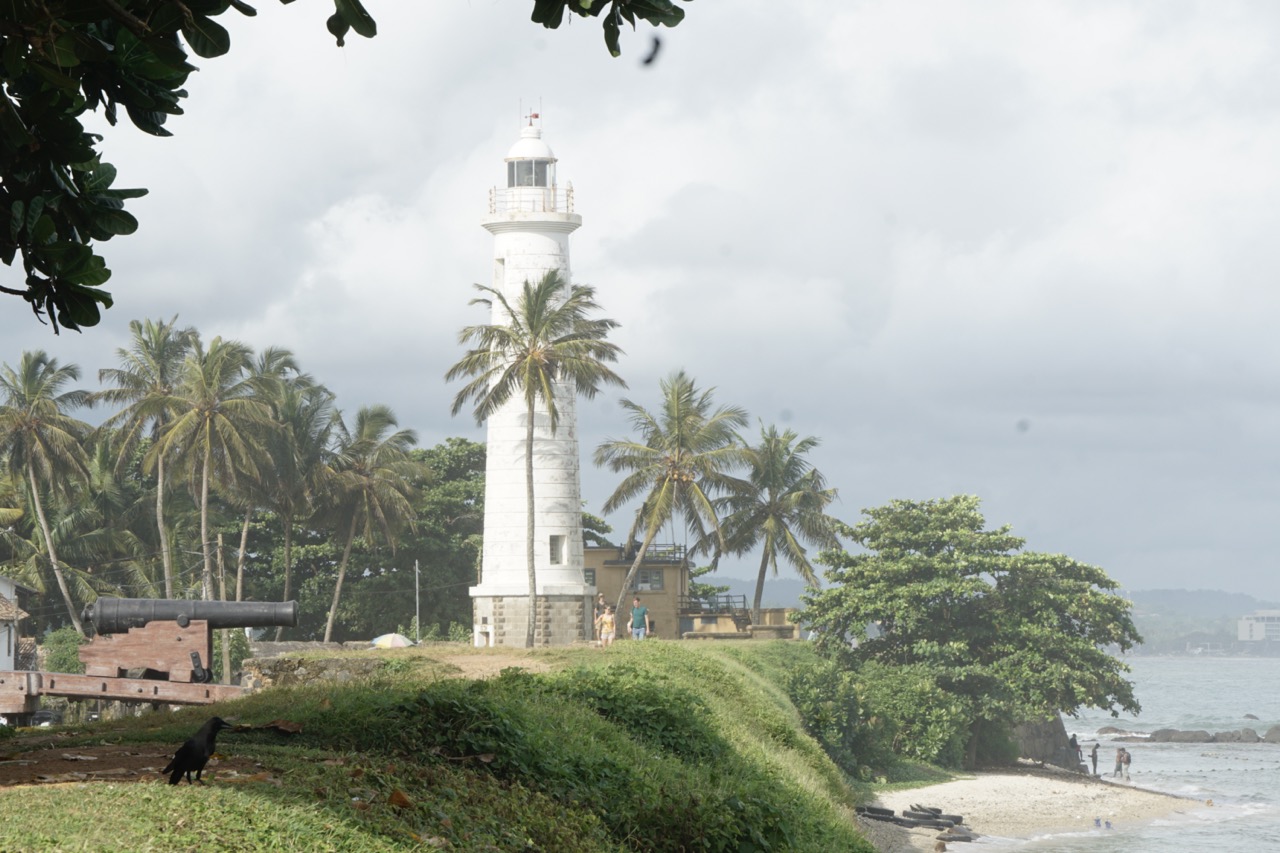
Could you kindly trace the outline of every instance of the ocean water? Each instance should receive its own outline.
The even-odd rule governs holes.
[[[1111,725],[1137,735],[1163,728],[1217,731],[1252,728],[1261,735],[1280,722],[1280,658],[1198,657],[1127,657],[1142,712],[1139,716],[1114,718],[1097,710],[1082,710],[1078,718],[1066,718],[1067,732],[1076,735],[1086,755],[1095,739],[1100,742],[1099,773],[1111,775],[1117,746],[1123,745],[1132,752],[1131,785],[1189,798],[1181,813],[1156,821],[1127,820],[1121,815],[1111,817],[1113,829],[1095,828],[1087,815],[1079,831],[1012,843],[992,842],[1005,849],[1062,853],[1194,853],[1198,851],[1280,851],[1280,744],[1212,744],[1118,743],[1113,735],[1097,735],[1098,729]]]

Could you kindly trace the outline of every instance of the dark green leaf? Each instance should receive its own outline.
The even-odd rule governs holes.
[[[137,229],[138,223],[135,217],[125,211],[108,209],[94,216],[92,222],[109,235],[126,235],[134,233]]]
[[[541,24],[547,28],[558,28],[562,22],[568,0],[535,0],[533,12],[531,18],[532,22]]]
[[[230,48],[230,37],[226,30],[219,24],[206,17],[193,15],[181,28],[182,34],[194,53],[205,58],[212,58],[226,54]]]
[[[360,0],[335,0],[337,12],[350,26],[357,34],[370,39],[376,35],[376,23],[363,6]]]
[[[10,240],[17,240],[24,228],[25,216],[25,205],[21,199],[15,199],[11,206],[10,229]]]
[[[84,244],[67,240],[63,240],[40,247],[36,252],[37,257],[46,264],[54,272],[60,274],[75,269],[82,264],[86,264],[92,256],[92,250]]]

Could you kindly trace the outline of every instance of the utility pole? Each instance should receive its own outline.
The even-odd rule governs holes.
[[[420,643],[420,606],[419,583],[419,561],[415,558],[415,643]]]

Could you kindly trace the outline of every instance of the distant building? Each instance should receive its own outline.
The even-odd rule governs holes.
[[[26,656],[20,654],[20,622],[29,615],[17,605],[19,585],[9,578],[0,577],[0,670],[7,671],[20,669],[19,658]]]
[[[1280,610],[1263,610],[1241,617],[1238,623],[1238,641],[1245,642],[1280,641]]]

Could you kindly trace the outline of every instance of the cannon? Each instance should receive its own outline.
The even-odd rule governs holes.
[[[197,620],[206,621],[210,628],[256,627],[297,627],[297,602],[232,602],[188,600],[99,598],[96,602],[85,607],[82,614],[83,621],[93,624],[96,632],[101,635],[124,633],[133,628],[140,628],[151,622],[174,622],[183,627]]]
[[[95,635],[90,643],[79,648],[79,656],[88,676],[121,678],[131,669],[145,669],[148,678],[182,682],[209,683],[212,679],[212,628],[295,627],[297,623],[297,602],[238,602],[101,598],[83,610],[83,619],[94,626]]]

